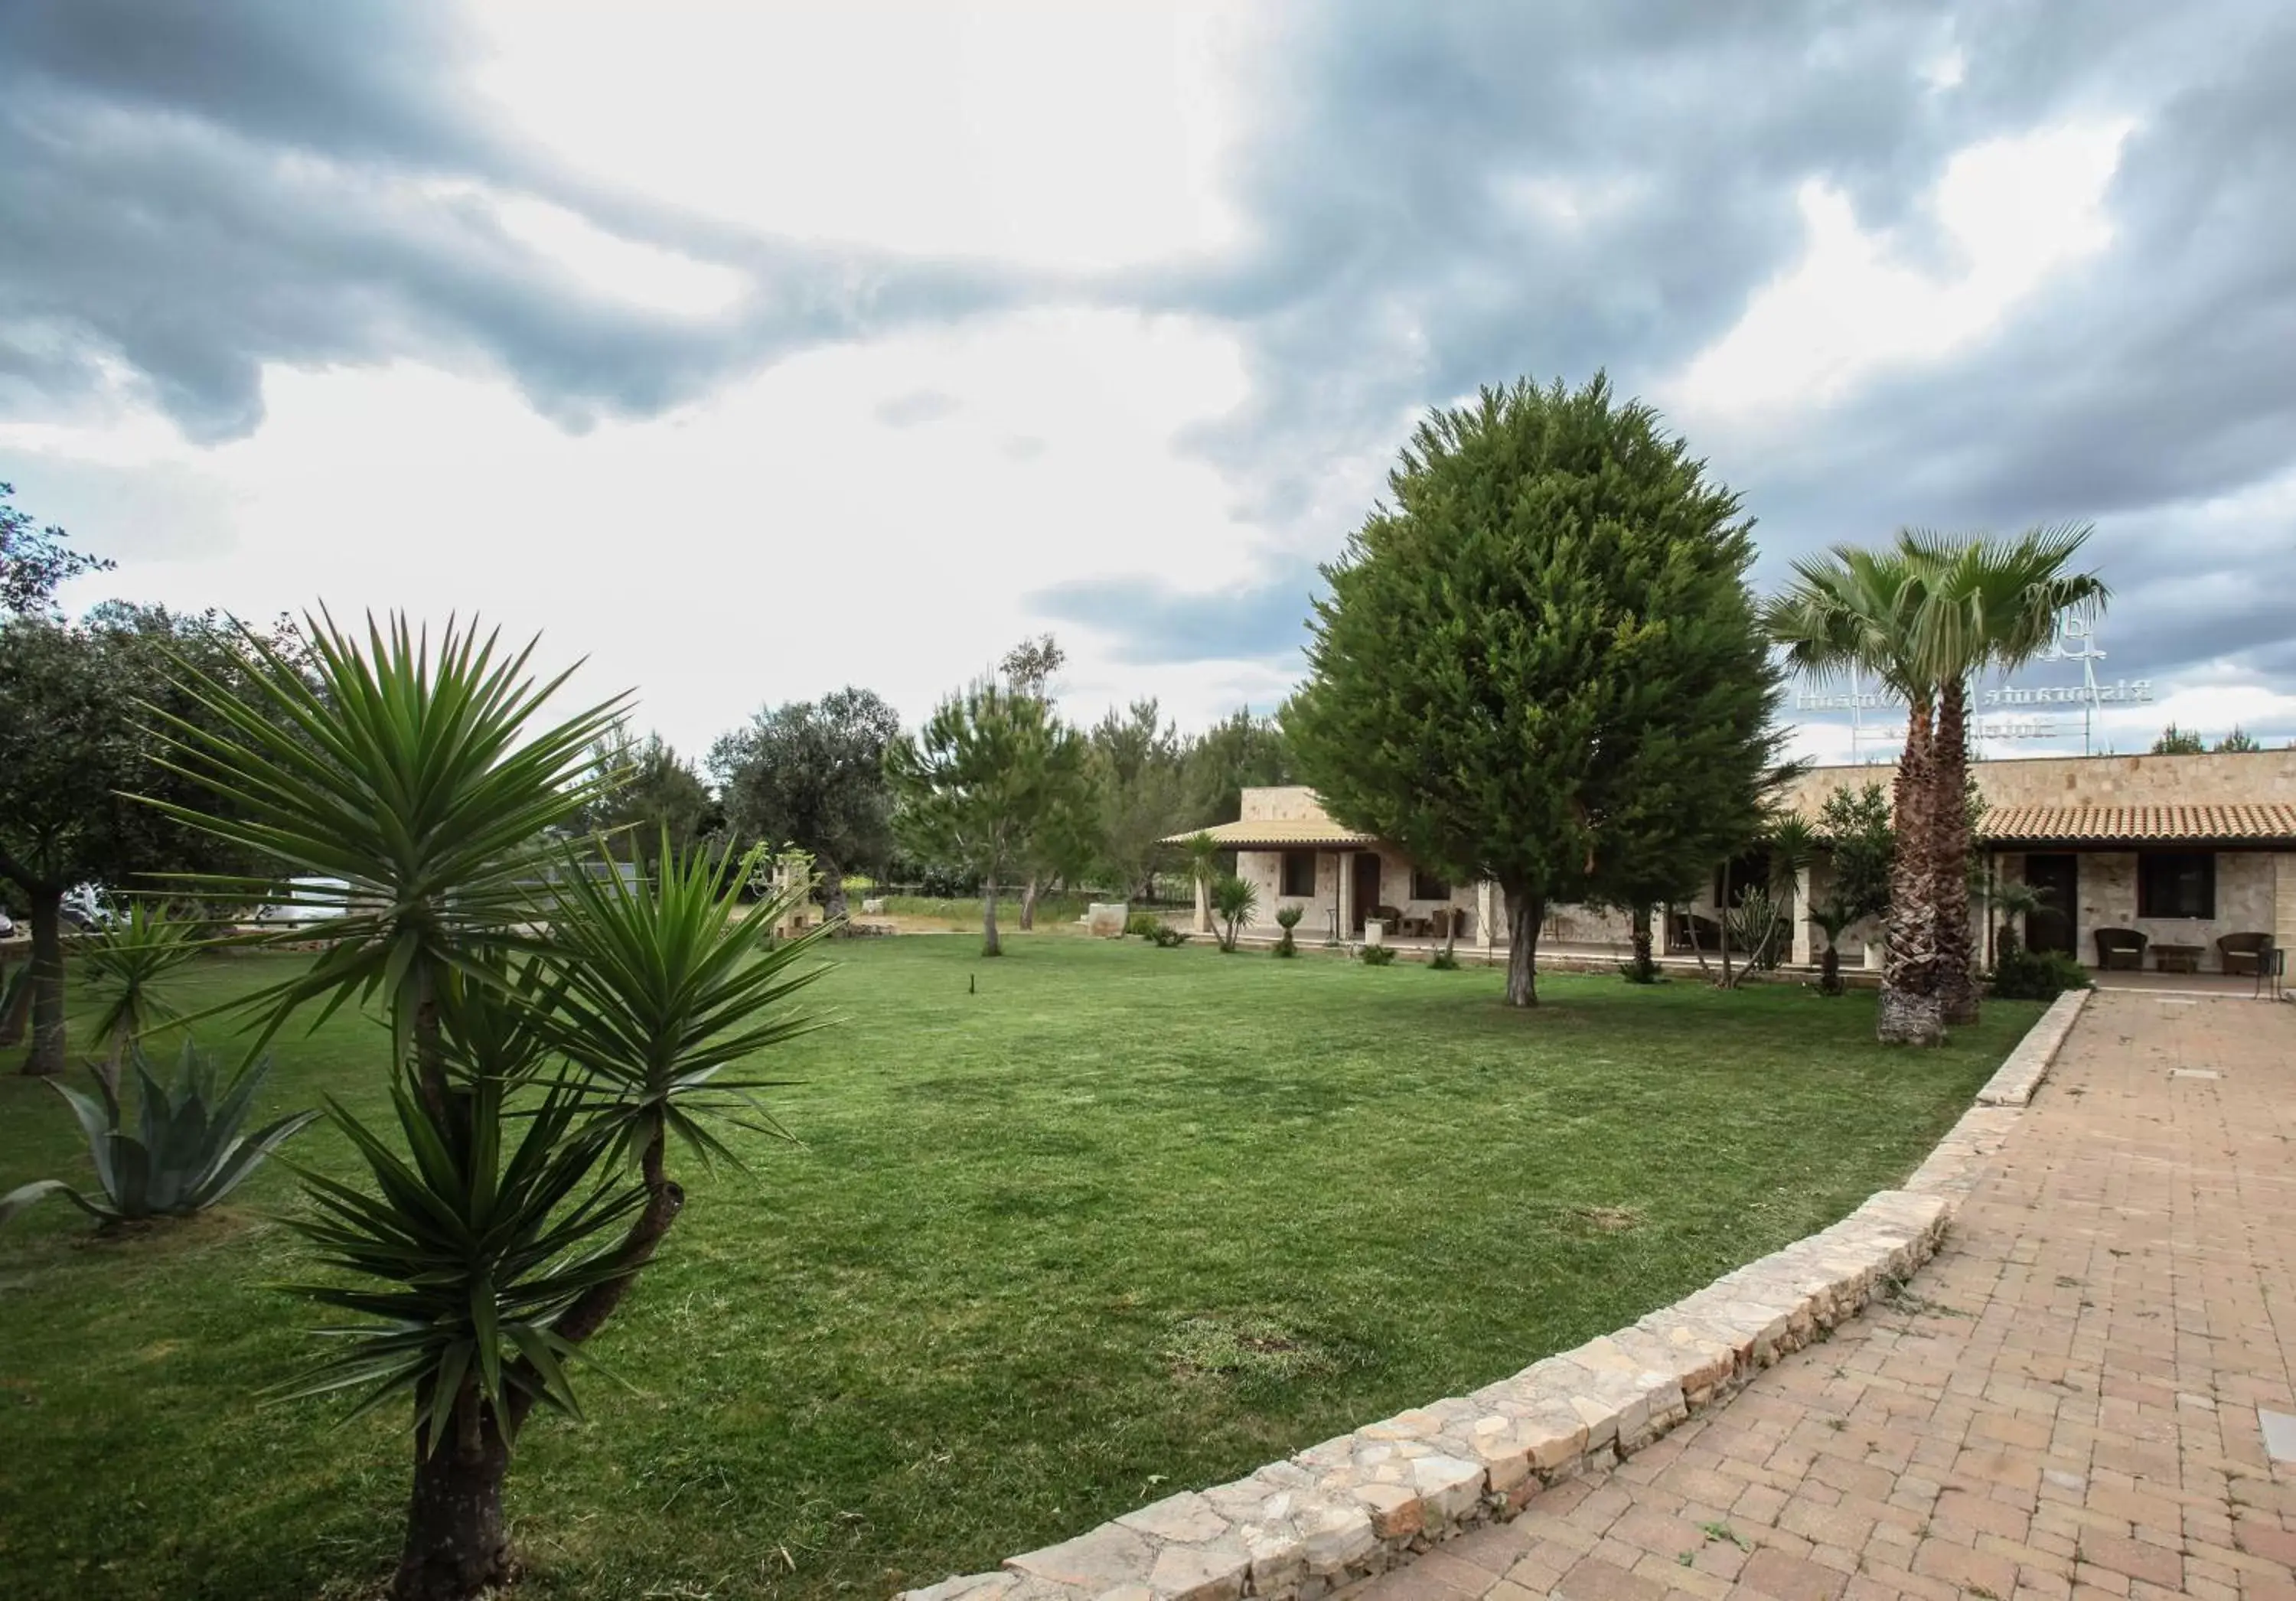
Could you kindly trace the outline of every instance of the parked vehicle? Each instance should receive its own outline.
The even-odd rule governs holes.
[[[293,878],[287,882],[287,899],[265,904],[255,912],[254,923],[266,928],[293,927],[319,923],[342,915],[348,897],[349,884],[345,879],[316,876]]]
[[[15,924],[4,908],[0,908],[0,940],[13,938],[17,931]]]
[[[116,920],[116,914],[110,906],[102,887],[92,883],[83,883],[65,891],[60,908],[63,921],[70,926],[81,931],[93,931],[110,927]]]

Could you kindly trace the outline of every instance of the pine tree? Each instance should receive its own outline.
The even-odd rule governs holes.
[[[1296,760],[1337,819],[1393,841],[1432,871],[1496,881],[1507,898],[1510,1004],[1536,1005],[1535,942],[1548,904],[1597,899],[1646,904],[1710,865],[1751,829],[1775,743],[1769,726],[1778,691],[1744,579],[1752,551],[1738,501],[1641,402],[1619,403],[1601,374],[1576,391],[1529,383],[1485,390],[1473,406],[1432,414],[1417,430],[1389,480],[1394,505],[1377,507],[1324,576],[1332,589],[1312,620],[1311,676],[1283,718]]]

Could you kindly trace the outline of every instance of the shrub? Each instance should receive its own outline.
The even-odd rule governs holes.
[[[1461,965],[1453,951],[1447,947],[1434,953],[1428,965],[1432,970],[1446,971],[1458,970]]]
[[[1188,933],[1160,922],[1150,937],[1156,947],[1162,948],[1171,948],[1188,943],[1190,937]]]
[[[1233,953],[1237,948],[1238,934],[1256,907],[1258,890],[1251,882],[1233,874],[1223,874],[1212,887],[1211,900],[1223,925],[1220,945],[1224,951]]]
[[[2087,972],[2074,957],[2059,951],[2033,951],[2013,943],[2005,942],[1996,963],[1991,992],[1998,998],[2050,1001],[2066,990],[2089,989],[2092,983]]]
[[[1395,959],[1395,950],[1392,947],[1367,945],[1361,949],[1360,958],[1365,965],[1372,966],[1382,966],[1391,964]]]
[[[1297,951],[1293,932],[1302,918],[1304,908],[1295,906],[1280,908],[1275,915],[1275,920],[1282,932],[1280,939],[1272,954],[1278,958],[1295,957]]]
[[[291,1114],[242,1137],[240,1130],[270,1066],[266,1055],[218,1091],[214,1060],[186,1040],[171,1084],[159,1082],[140,1048],[130,1047],[138,1096],[136,1133],[124,1131],[122,1107],[113,1084],[100,1071],[93,1073],[101,1103],[60,1085],[53,1086],[71,1106],[89,1140],[98,1193],[86,1196],[61,1180],[37,1181],[0,1198],[0,1221],[50,1194],[61,1192],[105,1227],[158,1216],[189,1216],[221,1201],[280,1145],[320,1115],[317,1110]]]
[[[1125,927],[1126,935],[1153,940],[1167,925],[1163,919],[1152,913],[1136,910],[1128,915]]]

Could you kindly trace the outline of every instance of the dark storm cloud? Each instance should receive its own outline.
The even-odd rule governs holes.
[[[1010,296],[1013,286],[978,274],[787,245],[652,206],[641,197],[594,192],[484,124],[463,74],[473,47],[446,7],[379,0],[238,0],[193,7],[159,0],[16,0],[0,12],[0,415],[67,402],[124,366],[194,439],[244,434],[261,419],[261,364],[375,361],[408,354],[489,362],[508,372],[539,410],[575,427],[604,415],[657,411],[790,350],[922,316],[954,315]],[[745,287],[727,308],[704,315],[674,316],[584,289],[502,227],[492,199],[507,194],[562,205],[607,231],[736,270]]]
[[[2167,677],[2180,665],[2264,648],[2290,632],[2281,597],[2296,592],[2296,531],[2285,521],[2233,529],[2198,508],[2296,464],[2296,10],[2265,0],[2186,5],[1994,4],[1319,7],[1269,57],[1239,179],[1257,245],[1248,259],[1142,285],[1141,294],[1232,319],[1248,346],[1252,398],[1197,442],[1235,478],[1247,512],[1285,528],[1292,546],[1334,550],[1365,509],[1318,497],[1334,458],[1398,447],[1416,412],[1521,374],[1578,381],[1601,365],[1630,391],[1678,370],[1736,322],[1752,293],[1798,261],[1807,243],[1796,193],[1810,179],[1833,185],[1909,265],[1951,275],[1949,241],[1922,204],[1956,151],[2072,118],[2137,117],[2106,204],[2117,234],[2107,253],[2058,275],[1966,354],[1871,381],[1838,408],[1814,408],[1786,439],[1717,453],[1714,464],[1759,518],[1766,580],[1800,552],[1918,522],[1956,529],[2095,517],[2097,560],[2120,595],[2107,628],[2116,660]],[[1128,593],[1119,585],[1047,595],[1047,612],[1117,628],[1141,650],[1171,649],[1163,616],[1094,602]],[[1941,88],[1926,70],[1954,51],[1963,78]],[[1278,631],[1253,636],[1271,653],[1297,642]]]

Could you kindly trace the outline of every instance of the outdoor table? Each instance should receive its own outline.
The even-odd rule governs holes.
[[[2152,946],[2155,957],[2156,971],[2163,973],[2196,973],[2204,949],[2200,946],[2161,943]]]

